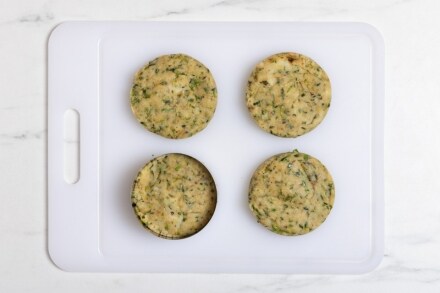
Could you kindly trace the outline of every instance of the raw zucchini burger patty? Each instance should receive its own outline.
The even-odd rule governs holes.
[[[176,139],[189,137],[199,132],[205,128],[215,112],[217,101],[217,91],[215,82],[209,70],[201,63],[195,59],[183,54],[172,54],[158,57],[147,64],[136,73],[130,94],[131,108],[138,121],[150,131],[164,137]]]
[[[318,160],[306,154],[300,153],[296,151],[276,155],[268,159],[260,165],[253,175],[250,185],[249,196],[249,207],[259,222],[267,228],[276,233],[284,235],[300,235],[308,233],[322,224],[330,213],[334,202],[335,192],[333,180],[325,166]]]
[[[295,53],[280,53],[268,57],[257,65],[249,78],[246,96],[248,109],[256,122],[262,129],[277,136],[286,137],[296,137],[304,134],[315,128],[324,118],[330,106],[331,98],[331,86],[328,76],[320,66],[313,60],[303,55]]]
[[[167,154],[156,158],[147,163],[138,173],[133,186],[131,198],[135,213],[144,227],[160,237],[171,239],[179,239],[189,237],[204,228],[211,218],[216,207],[217,197],[216,187],[213,179],[209,172],[200,162],[193,158],[182,154]]]

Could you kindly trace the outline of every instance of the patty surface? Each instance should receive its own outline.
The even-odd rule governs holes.
[[[254,173],[250,183],[249,196],[249,206],[259,223],[274,232],[283,235],[300,235],[305,234],[315,229],[325,221],[333,206],[335,195],[333,179],[324,165],[318,160],[308,155],[295,151],[276,155],[263,162]]]
[[[215,210],[217,199],[217,193],[214,181],[210,173],[200,162],[193,158],[182,154],[165,154],[150,161],[139,171],[133,185],[131,198],[134,211],[143,226],[158,236],[169,239],[180,239],[188,237],[200,231],[210,220]]]
[[[286,52],[273,55],[265,59],[257,65],[249,77],[246,95],[247,106],[253,118],[262,129],[274,135],[284,137],[296,137],[304,134],[315,128],[324,118],[330,106],[331,98],[331,87],[329,78],[323,69],[314,61],[308,57],[297,53]]]
[[[199,132],[205,128],[213,116],[216,108],[217,100],[217,88],[213,77],[208,68],[192,57],[182,54],[172,54],[158,57],[143,67],[135,74],[134,81],[130,94],[131,109],[139,122],[147,129],[152,132],[168,138],[179,139],[189,137]]]

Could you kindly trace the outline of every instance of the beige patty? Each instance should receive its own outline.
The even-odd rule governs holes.
[[[295,53],[280,53],[269,57],[258,64],[250,76],[246,95],[248,108],[253,118],[260,127],[271,134],[283,137],[296,137],[304,134],[315,128],[324,118],[330,106],[331,98],[331,86],[328,76],[320,66],[311,59],[303,55]]]
[[[170,239],[179,239],[188,237],[200,231],[210,220],[215,210],[217,199],[216,187],[213,179],[208,170],[198,161],[191,157],[181,154],[168,154],[156,158],[145,165],[139,172],[134,182],[132,193],[132,205],[136,214],[143,226],[158,236]]]
[[[275,233],[286,235],[300,235],[310,232],[322,224],[330,213],[334,202],[335,192],[333,180],[325,166],[318,160],[306,154],[296,151],[273,156],[261,164],[255,172],[251,180],[249,194],[249,207],[260,223]]]
[[[141,124],[152,132],[168,138],[178,139],[189,137],[203,130],[214,115],[217,102],[217,91],[215,82],[209,70],[201,63],[195,59],[183,54],[173,54],[158,57],[150,62],[136,73],[130,94],[131,106],[133,113]]]

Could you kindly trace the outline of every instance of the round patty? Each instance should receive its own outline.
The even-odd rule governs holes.
[[[259,63],[253,71],[248,81],[246,96],[248,109],[256,122],[262,129],[277,136],[286,137],[296,137],[304,134],[315,128],[324,118],[330,106],[331,98],[331,86],[328,76],[320,66],[311,59],[303,55],[295,53],[281,53],[271,56]]]
[[[263,162],[254,173],[250,183],[249,198],[249,206],[259,223],[274,232],[283,235],[302,235],[315,229],[323,223],[331,211],[334,202],[335,192],[333,180],[325,166],[318,160],[306,154],[300,153],[296,151],[276,155]]]
[[[216,206],[217,198],[216,186],[210,173],[200,162],[193,158],[182,154],[167,154],[156,158],[147,163],[138,173],[133,186],[131,198],[134,211],[144,227],[160,237],[171,239],[180,239],[188,237],[198,232],[206,226],[213,214]]]
[[[150,131],[164,137],[176,139],[189,137],[203,130],[214,115],[217,102],[217,91],[215,82],[209,70],[201,63],[192,57],[182,54],[172,54],[158,57],[150,62],[136,73],[130,94],[131,108],[138,121]]]

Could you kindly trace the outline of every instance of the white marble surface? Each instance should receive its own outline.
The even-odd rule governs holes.
[[[119,292],[144,290],[150,292],[317,292],[413,292],[440,292],[440,181],[436,177],[440,160],[440,66],[439,1],[394,0],[350,1],[335,0],[327,1],[250,0],[246,1],[218,0],[155,1],[151,0],[125,1],[108,1],[0,0],[0,260],[0,292]],[[46,198],[46,47],[48,35],[55,25],[66,20],[241,20],[362,21],[376,26],[384,35],[386,46],[386,76],[387,90],[385,126],[386,184],[386,252],[382,264],[372,273],[356,276],[346,275],[220,275],[100,274],[64,273],[53,265],[47,255]]]

